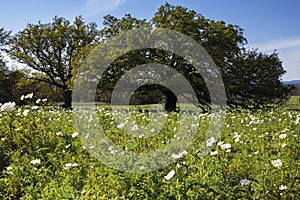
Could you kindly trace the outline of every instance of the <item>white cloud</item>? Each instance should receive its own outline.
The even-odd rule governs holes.
[[[296,47],[300,47],[300,38],[287,38],[283,39],[280,39],[265,43],[261,44],[256,44],[250,45],[254,48],[258,48],[260,52],[261,51],[265,52],[268,51],[274,51],[276,48],[276,50],[283,49],[291,48]]]
[[[257,48],[259,51],[267,53],[273,52],[276,48],[276,51],[283,62],[283,67],[285,68],[286,72],[286,73],[282,78],[287,81],[290,80],[300,80],[300,37],[296,38],[284,38],[265,43],[257,44],[250,45],[250,48]]]
[[[115,9],[125,2],[127,0],[87,0],[85,4],[84,4],[82,8],[82,13],[85,15],[83,16],[90,17],[95,16]]]

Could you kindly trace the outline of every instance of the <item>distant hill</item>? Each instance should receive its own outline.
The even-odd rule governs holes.
[[[294,80],[290,81],[284,81],[283,84],[288,85],[293,85],[297,88],[294,90],[293,89],[292,95],[299,96],[300,94],[300,80]]]
[[[299,85],[300,85],[300,80],[293,80],[291,81],[284,81],[282,82],[286,85],[296,85],[294,86]]]
[[[290,81],[283,81],[283,84],[286,85],[293,85],[298,88],[300,89],[300,80],[294,80]]]

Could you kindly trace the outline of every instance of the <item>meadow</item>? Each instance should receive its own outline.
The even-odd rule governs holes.
[[[293,107],[286,107],[265,111],[261,110],[253,112],[247,110],[227,112],[225,122],[221,133],[216,137],[203,141],[208,130],[211,116],[207,114],[195,116],[200,125],[197,130],[197,134],[192,144],[186,148],[184,152],[172,155],[174,162],[165,167],[149,172],[132,173],[124,171],[119,171],[103,163],[90,152],[97,147],[97,142],[86,147],[81,138],[81,134],[76,125],[72,112],[55,107],[46,106],[46,100],[34,101],[27,96],[28,105],[20,107],[10,103],[1,106],[0,117],[0,199],[7,199],[296,199],[300,199],[300,111],[296,109],[297,105],[292,103]],[[156,130],[155,127],[149,129],[156,133],[153,137],[144,137],[139,128],[146,123],[149,117],[148,113],[133,109],[130,113],[125,114],[120,111],[113,111],[106,107],[98,107],[97,112],[98,121],[104,129],[106,136],[122,150],[134,152],[144,152],[162,148],[172,140],[184,140],[178,132],[178,122],[183,121],[185,125],[189,122],[184,120],[184,115],[180,113],[165,114],[160,118],[151,119],[161,122],[167,119],[167,123],[163,124],[161,130]],[[135,130],[131,127],[126,127],[126,120],[132,120],[136,123]],[[203,144],[209,152],[204,156],[201,152]],[[140,135],[133,137],[124,133],[135,132]],[[112,148],[108,148],[112,155],[118,153]],[[124,123],[117,121],[113,116],[119,116]]]

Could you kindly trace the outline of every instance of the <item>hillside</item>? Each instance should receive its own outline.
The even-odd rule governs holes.
[[[286,85],[296,85],[294,86],[299,87],[300,85],[300,80],[293,80],[291,81],[284,81],[283,83]]]

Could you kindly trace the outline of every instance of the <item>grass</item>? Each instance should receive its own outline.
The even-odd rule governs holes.
[[[97,154],[97,149],[103,146],[97,135],[88,135],[90,129],[89,122],[90,118],[83,117],[87,114],[81,111],[80,115],[54,107],[50,109],[42,106],[36,107],[30,105],[23,107],[16,107],[10,112],[0,111],[0,174],[0,199],[161,199],[300,199],[300,150],[299,146],[300,138],[300,112],[296,110],[277,109],[272,111],[242,112],[228,112],[221,133],[209,142],[206,137],[209,133],[209,125],[212,115],[194,115],[192,120],[186,120],[184,113],[175,113],[171,114],[157,113],[152,116],[133,107],[130,112],[125,112],[121,109],[112,110],[106,107],[99,107],[93,119],[103,128],[105,135],[117,148],[103,145],[109,154]],[[152,171],[133,173],[116,170],[110,162],[117,160],[123,152],[145,153],[163,148],[170,143],[176,143],[172,147],[177,158],[171,158],[172,162],[165,166]],[[177,131],[182,128],[194,127],[195,119],[199,126],[196,130],[196,134],[189,146],[179,145],[185,143],[187,138],[186,133]],[[161,160],[147,160],[139,166],[156,166],[157,162],[162,163],[166,158],[161,154]],[[131,169],[135,160],[128,160],[127,165],[121,169]],[[148,132],[154,134],[148,136],[142,126],[148,127]],[[207,154],[203,154],[203,145],[206,146]],[[109,155],[112,160],[101,157]],[[182,146],[187,153],[183,154]],[[133,123],[139,129],[134,129]],[[87,142],[86,137],[90,138]]]
[[[300,96],[291,96],[291,97],[287,103],[286,106],[288,109],[300,110]]]

